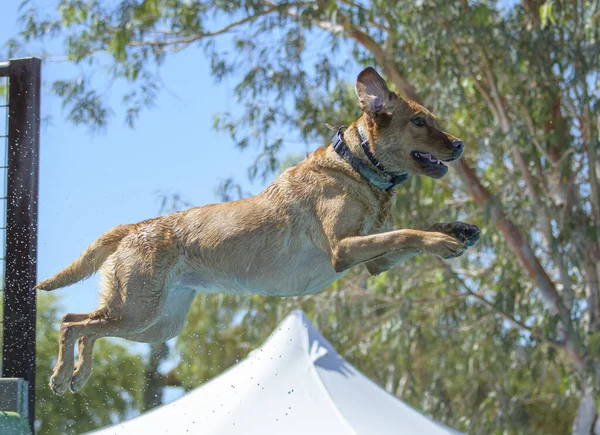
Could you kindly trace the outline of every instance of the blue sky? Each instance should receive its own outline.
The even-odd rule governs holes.
[[[144,111],[134,130],[125,126],[119,105],[120,89],[118,84],[111,86],[111,100],[115,114],[105,133],[91,136],[84,127],[77,127],[67,121],[59,98],[51,95],[50,86],[55,79],[71,78],[79,73],[78,68],[66,63],[48,62],[43,65],[42,117],[50,117],[50,122],[43,124],[41,133],[38,278],[43,279],[62,269],[78,256],[84,248],[103,232],[118,224],[135,222],[157,215],[159,210],[158,192],[176,192],[195,206],[219,201],[214,190],[220,181],[232,176],[243,183],[244,191],[257,192],[265,186],[248,184],[245,172],[253,156],[253,150],[240,153],[227,135],[215,133],[212,128],[213,113],[236,110],[231,83],[215,84],[209,73],[208,61],[200,49],[191,48],[169,57],[161,68],[161,74],[167,89],[160,94],[155,108]],[[98,278],[94,277],[59,291],[65,312],[89,312],[97,307]],[[19,0],[9,0],[8,6],[4,3],[0,17],[0,46],[19,31],[18,10]],[[98,73],[94,78],[100,89],[108,86]],[[50,49],[55,54],[60,54],[60,46],[55,44]]]

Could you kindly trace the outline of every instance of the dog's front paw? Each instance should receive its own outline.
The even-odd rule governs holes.
[[[455,237],[439,232],[432,232],[429,236],[424,239],[423,243],[424,247],[423,248],[425,252],[441,257],[443,259],[449,259],[461,256],[468,247]]]
[[[459,222],[447,223],[437,223],[428,228],[427,231],[441,232],[457,239],[469,248],[475,245],[480,237],[480,229],[475,225],[457,221]]]

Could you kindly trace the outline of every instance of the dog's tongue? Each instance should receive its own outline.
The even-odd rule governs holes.
[[[432,157],[431,154],[425,153],[426,154],[422,154],[422,156],[428,158],[430,162],[437,163],[437,160]]]

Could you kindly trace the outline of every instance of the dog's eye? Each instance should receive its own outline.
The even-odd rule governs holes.
[[[414,124],[417,126],[421,126],[425,125],[426,122],[424,118],[422,117],[417,117],[413,119],[412,120],[413,124]]]

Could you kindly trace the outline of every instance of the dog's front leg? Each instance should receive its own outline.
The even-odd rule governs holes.
[[[419,250],[397,250],[382,257],[366,262],[365,265],[368,271],[372,275],[376,275],[393,268],[422,252]]]
[[[440,232],[455,238],[470,248],[479,240],[480,235],[480,231],[478,227],[474,225],[461,222],[455,222],[451,223],[435,223],[424,231],[431,232]],[[397,250],[380,258],[366,262],[365,265],[371,275],[376,275],[390,269],[419,254],[421,250]]]
[[[337,272],[342,272],[356,265],[382,258],[389,254],[399,251],[422,251],[445,258],[453,258],[462,254],[467,247],[454,237],[438,232],[431,232],[406,229],[371,235],[350,237],[340,240],[333,244],[331,260],[334,268]]]
[[[395,250],[384,256],[364,263],[368,271],[372,275],[376,275],[393,268],[405,261],[417,255],[421,252],[420,250],[401,249]],[[382,233],[393,231],[393,221],[391,213],[381,230]]]

